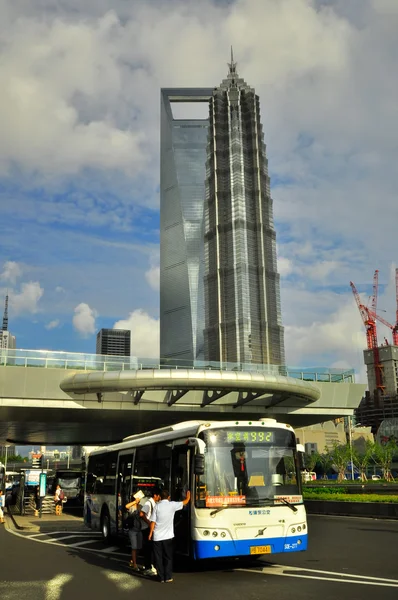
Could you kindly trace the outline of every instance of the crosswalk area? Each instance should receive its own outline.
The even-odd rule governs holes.
[[[18,532],[17,535],[36,542],[66,547],[71,549],[82,550],[128,559],[130,552],[127,540],[120,539],[105,543],[100,532],[84,531],[63,531],[41,532]]]

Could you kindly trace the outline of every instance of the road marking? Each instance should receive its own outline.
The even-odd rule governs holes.
[[[101,552],[106,553],[110,553],[120,549],[119,546],[112,546],[102,550],[101,551]]]
[[[69,548],[73,550],[74,547],[80,545],[80,541],[76,544],[66,544],[51,540],[46,540],[34,538],[32,540],[32,536],[28,536],[11,529],[7,529],[7,533],[10,533],[16,536],[26,540],[30,540],[38,543],[54,545],[64,548]],[[117,546],[111,547],[104,549],[93,549],[84,547],[82,542],[82,550],[86,552],[98,553],[103,554],[103,553],[108,554],[112,553],[112,557],[121,562],[127,560],[129,555],[128,552],[113,552],[113,548],[118,550],[121,549]],[[91,540],[94,542],[98,542],[98,538],[97,540]],[[115,558],[118,556],[123,558]],[[83,543],[87,543],[87,541]]]
[[[78,537],[76,534],[68,535],[60,537],[55,538],[56,541],[60,541],[68,539],[70,539]],[[99,540],[94,540],[97,541]]]
[[[264,575],[271,575],[309,579],[313,579],[321,581],[331,581],[343,583],[349,583],[388,587],[398,587],[398,580],[394,579],[383,578],[345,573],[334,572],[314,569],[295,567],[274,564],[269,566],[261,568],[239,568],[235,570],[256,573]],[[312,573],[310,576],[305,573]]]
[[[25,537],[31,537],[31,538],[49,535],[54,536],[52,535],[64,534],[69,533],[67,534],[72,534],[81,536],[90,535],[102,536],[103,535],[99,532],[83,531],[68,531],[65,530],[61,531],[55,531],[47,532],[35,533],[31,533],[27,532]]]
[[[96,543],[100,540],[96,539],[92,539],[94,540],[86,540],[79,542],[71,544],[68,544],[65,546],[70,547],[79,547],[83,546],[87,544]],[[71,536],[74,537],[76,536]]]

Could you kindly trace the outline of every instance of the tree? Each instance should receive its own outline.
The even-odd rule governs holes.
[[[375,458],[377,462],[381,467],[383,471],[383,478],[387,481],[394,481],[391,472],[391,465],[393,461],[393,458],[398,448],[396,443],[393,439],[384,444],[376,443],[374,445],[374,452]]]
[[[373,457],[374,453],[374,443],[367,439],[365,446],[365,450],[363,452],[354,446],[352,448],[353,464],[359,469],[360,473],[360,479],[363,483],[367,481],[366,471],[369,464]]]
[[[351,458],[351,450],[349,444],[340,445],[335,442],[333,446],[333,450],[329,452],[329,456],[331,460],[332,464],[336,469],[338,473],[337,481],[340,482],[344,480],[348,462],[350,462]]]
[[[320,454],[319,455],[319,464],[320,464],[323,475],[323,479],[327,479],[327,473],[332,469],[333,463],[329,453],[329,451],[326,447],[324,453]]]
[[[317,463],[319,462],[319,456],[318,452],[316,452],[309,454],[305,453],[304,456],[304,465],[306,469],[310,472],[313,472]]]

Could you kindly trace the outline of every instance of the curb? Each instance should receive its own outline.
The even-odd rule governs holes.
[[[335,501],[307,500],[304,502],[307,514],[346,516],[385,519],[391,519],[398,520],[398,503],[351,502]]]

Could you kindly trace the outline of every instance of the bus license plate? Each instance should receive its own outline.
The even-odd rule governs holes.
[[[271,545],[267,545],[265,546],[251,546],[250,549],[250,553],[251,555],[258,554],[270,554],[271,552]]]

